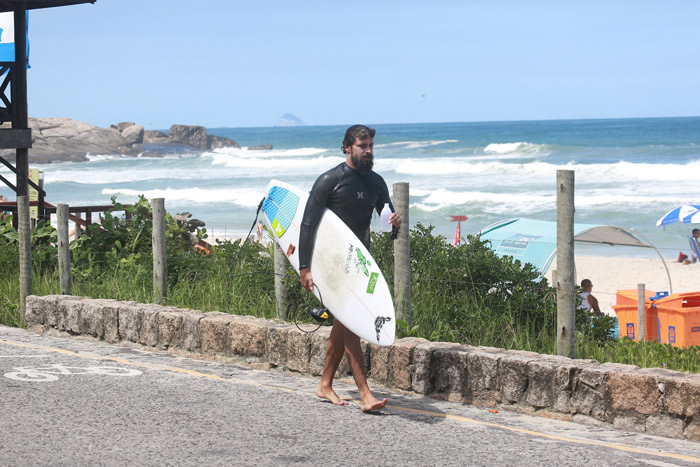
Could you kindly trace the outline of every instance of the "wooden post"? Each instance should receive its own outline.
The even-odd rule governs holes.
[[[57,235],[58,257],[59,273],[60,295],[71,295],[72,283],[69,242],[68,230],[69,222],[69,208],[68,204],[60,203],[57,206]]]
[[[287,279],[286,274],[289,263],[285,254],[276,242],[274,242],[274,261],[275,283],[275,291],[277,314],[281,319],[287,319],[286,313],[287,305],[287,291],[286,287]]]
[[[645,340],[646,333],[645,312],[645,284],[641,282],[638,286],[638,328],[637,333],[638,337],[637,341],[640,342]]]
[[[409,184],[405,182],[393,184],[393,195],[395,212],[401,217],[401,227],[397,238],[394,242],[394,278],[395,302],[397,318],[401,319],[407,323],[410,329],[412,321],[412,311],[411,302],[412,298],[411,279],[410,256]]]
[[[19,246],[20,288],[20,312],[23,319],[25,317],[26,305],[26,297],[32,294],[32,272],[31,249],[31,235],[29,209],[29,199],[26,194],[17,197],[18,228]]]
[[[165,215],[164,198],[156,198],[151,201],[153,222],[152,233],[153,261],[153,280],[154,302],[161,304],[165,304],[167,297],[167,270],[166,257],[165,234]]]
[[[575,303],[576,299],[575,288],[574,233],[574,171],[568,170],[557,170],[557,274],[558,278],[557,285],[557,354],[575,359]]]

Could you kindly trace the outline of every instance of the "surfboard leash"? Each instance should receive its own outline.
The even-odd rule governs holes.
[[[241,240],[241,246],[236,256],[232,262],[228,274],[231,279],[238,276],[232,276],[231,274],[235,267],[238,261],[240,255],[243,250],[243,243],[247,241],[256,225],[258,221],[259,215],[265,200],[266,200],[267,196],[264,196],[259,203],[256,212],[255,218],[248,233],[245,238]]]
[[[291,310],[293,317],[294,323],[297,328],[303,332],[308,333],[316,332],[331,316],[327,308],[323,305],[322,296],[320,290],[316,284],[313,285],[317,290],[321,306],[318,308],[313,307],[310,300],[307,295],[306,308],[312,318],[319,323],[318,327],[311,331],[307,331],[301,328],[297,321],[297,316],[299,305],[293,302],[287,305],[286,316],[289,316]],[[248,233],[241,243],[241,247],[236,256],[232,262],[228,272],[229,278],[232,279],[245,275],[260,274],[271,274],[293,279],[297,277],[287,274],[283,274],[272,271],[255,271],[233,275],[232,273],[243,250],[242,245],[250,236],[258,221],[259,215],[263,205],[268,196],[264,196],[259,203],[256,212],[255,218]]]
[[[241,247],[233,260],[229,269],[228,274],[231,279],[245,275],[260,274],[269,274],[278,275],[289,278],[295,278],[296,276],[267,271],[256,271],[234,275],[232,273],[243,249],[242,245],[250,236],[258,221],[260,211],[265,201],[265,200],[269,198],[268,196],[264,196],[261,200],[257,208],[255,218],[248,233],[245,238],[241,240]]]
[[[328,309],[328,308],[323,305],[322,295],[317,285],[313,283],[313,286],[318,293],[318,298],[320,303],[320,307],[313,307],[310,299],[307,294],[306,304],[306,308],[312,318],[319,323],[317,327],[309,332],[300,327],[297,321],[297,314],[299,307],[296,305],[291,311],[291,308],[294,303],[290,303],[287,307],[286,311],[286,315],[289,316],[290,312],[293,311],[293,320],[296,327],[301,331],[308,334],[315,332],[329,319],[333,319]]]

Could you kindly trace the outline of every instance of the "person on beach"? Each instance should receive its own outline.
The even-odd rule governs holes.
[[[691,237],[690,241],[694,243],[694,248],[692,244],[691,247],[689,261],[693,263],[697,262],[699,258],[698,257],[697,251],[700,251],[700,229],[694,228],[691,233]]]
[[[262,243],[263,239],[263,237],[264,227],[262,221],[261,221],[257,223],[256,228],[256,240],[258,243]]]
[[[593,287],[592,283],[589,279],[585,279],[581,281],[581,286],[582,292],[578,295],[581,299],[581,304],[579,305],[579,309],[582,309],[597,316],[601,316],[604,314],[600,311],[598,300],[591,293]]]
[[[300,230],[299,253],[299,271],[302,285],[307,292],[312,292],[314,282],[311,270],[312,244],[314,235],[323,211],[326,207],[339,216],[369,250],[370,244],[370,225],[373,209],[379,214],[386,202],[393,210],[387,186],[382,177],[373,171],[373,141],[376,131],[364,125],[353,125],[346,130],[341,150],[346,156],[346,161],[321,175],[314,184],[306,205]],[[379,400],[370,391],[366,378],[360,339],[338,321],[334,321],[330,337],[326,346],[326,356],[320,382],[316,390],[316,395],[337,405],[348,405],[335,392],[332,387],[333,378],[345,353],[354,379],[360,393],[362,412],[383,409],[388,399]],[[392,211],[389,223],[398,229],[401,223],[400,216]]]
[[[8,213],[9,212],[3,211],[5,210],[0,210],[0,220],[4,219]],[[2,195],[0,195],[0,203],[10,202],[9,201],[9,200]]]
[[[697,262],[699,258],[698,257],[697,251],[700,251],[700,229],[696,228],[692,230],[690,239],[691,245],[690,254],[686,255],[682,252],[679,253],[679,257],[677,262],[681,262],[686,265]]]

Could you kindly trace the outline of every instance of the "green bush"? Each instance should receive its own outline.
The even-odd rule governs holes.
[[[552,346],[551,338],[556,322],[556,305],[554,291],[529,263],[522,268],[520,262],[497,256],[486,242],[469,235],[467,244],[452,247],[443,236],[433,236],[433,227],[417,224],[410,234],[413,329],[406,332],[429,339],[513,348],[520,346],[538,350]],[[393,284],[393,246],[389,236],[374,234],[372,252],[385,273],[389,284]]]

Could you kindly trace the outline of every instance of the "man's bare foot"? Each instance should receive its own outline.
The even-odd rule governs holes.
[[[366,401],[361,401],[361,408],[362,412],[368,412],[381,409],[385,407],[387,403],[387,399],[379,400],[372,396]]]
[[[348,405],[347,401],[341,399],[335,392],[332,388],[324,388],[319,385],[316,390],[316,395],[320,398],[328,400],[335,405],[343,406],[344,405]]]

